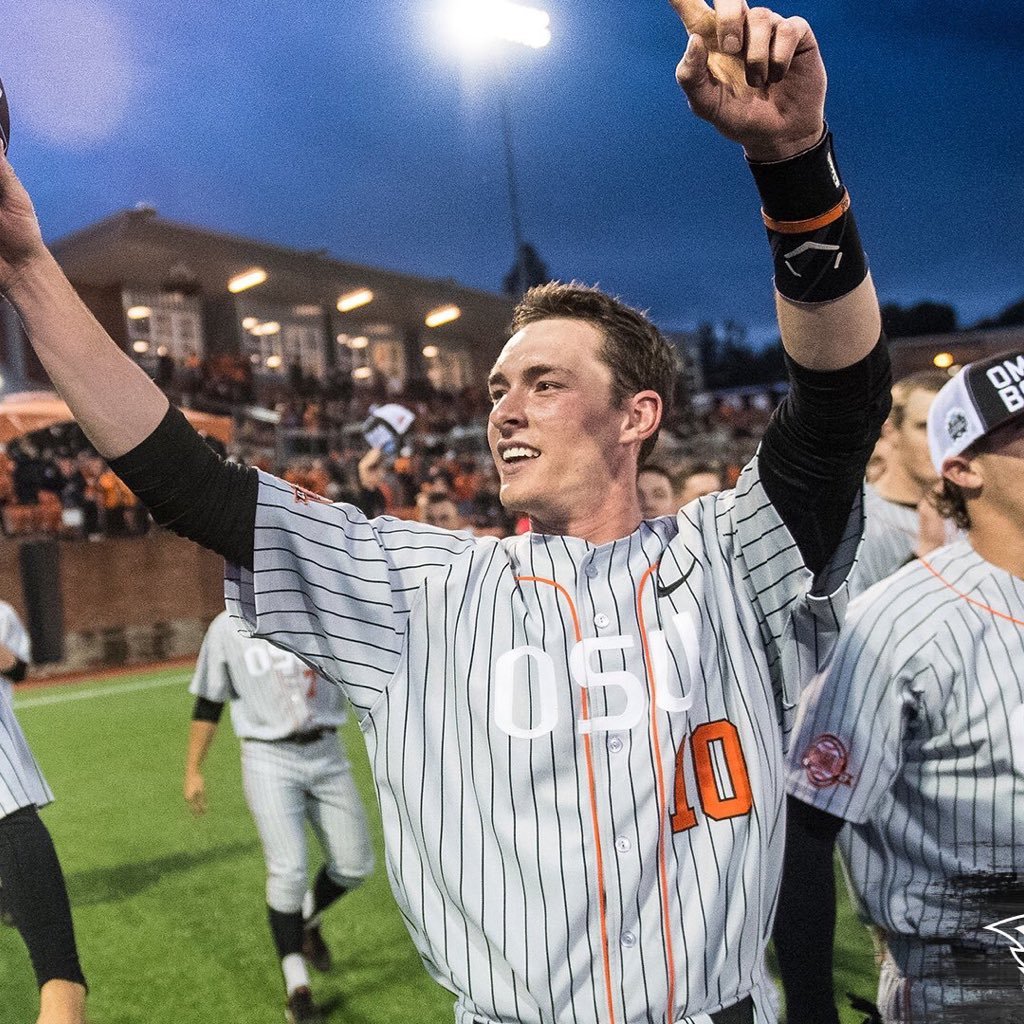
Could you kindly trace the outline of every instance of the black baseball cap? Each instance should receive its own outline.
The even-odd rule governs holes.
[[[940,475],[946,460],[963,452],[978,440],[1009,421],[1024,416],[1024,350],[1011,350],[964,366],[937,394],[930,408],[928,418],[928,436],[932,462]]]

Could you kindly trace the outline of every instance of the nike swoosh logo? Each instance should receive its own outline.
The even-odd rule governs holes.
[[[696,567],[698,561],[694,558],[692,565],[684,575],[678,580],[668,586],[663,586],[660,582],[656,583],[656,593],[658,597],[666,597],[670,595],[684,583],[685,583]]]

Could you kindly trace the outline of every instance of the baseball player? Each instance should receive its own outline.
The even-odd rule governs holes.
[[[259,639],[239,635],[226,611],[213,620],[204,640],[189,691],[196,697],[185,768],[184,797],[197,814],[205,813],[207,805],[202,765],[211,744],[225,703],[230,703],[232,725],[241,742],[242,774],[246,798],[258,829],[266,860],[268,920],[286,984],[286,1018],[293,1024],[305,1024],[323,1019],[310,993],[310,981],[303,955],[320,971],[330,970],[331,956],[320,930],[321,915],[332,903],[357,886],[372,871],[373,859],[365,815],[337,729],[346,720],[341,689],[321,679],[294,655]],[[307,853],[305,823],[309,820],[326,857],[311,889],[306,888]]]
[[[791,389],[735,489],[696,501],[675,516],[643,521],[636,492],[637,468],[652,448],[676,381],[673,351],[645,317],[596,289],[555,283],[532,291],[517,309],[512,335],[491,371],[488,434],[505,506],[528,514],[532,532],[503,540],[459,537],[420,523],[366,517],[351,505],[326,503],[267,474],[218,461],[153,384],[92,321],[41,244],[28,201],[9,167],[0,163],[0,285],[20,313],[33,346],[93,442],[164,523],[226,555],[229,611],[240,626],[292,651],[345,690],[364,730],[382,814],[389,879],[414,941],[430,974],[457,995],[457,1022],[747,1024],[775,1021],[763,966],[782,862],[785,740],[799,688],[832,643],[845,605],[845,581],[860,534],[863,471],[889,407],[891,382],[877,303],[823,118],[826,73],[807,22],[725,0],[713,11],[698,0],[678,0],[691,37],[677,75],[694,111],[744,147],[761,197],[775,264],[779,324],[789,359]]]
[[[86,989],[75,940],[71,912],[63,873],[49,832],[37,811],[54,799],[15,717],[7,689],[0,686],[0,889],[5,913],[26,942],[40,991],[40,1011],[37,1024],[83,1024]],[[23,667],[29,658],[27,637],[12,608],[4,614],[4,641],[0,646],[0,668],[7,676],[18,663]]]
[[[791,829],[776,934],[791,1023],[837,1021],[831,995],[831,917],[822,912],[832,898],[832,845],[844,821],[840,844],[853,894],[864,918],[879,930],[883,955],[878,1001],[885,1022],[1007,1022],[1024,1020],[1024,976],[1018,968],[1024,907],[1024,560],[1024,350],[969,364],[936,395],[928,416],[928,436],[933,464],[943,483],[940,507],[967,535],[894,574],[852,605],[847,625],[827,669],[806,693],[790,762]]]
[[[864,537],[850,581],[851,596],[857,595],[909,562],[954,538],[955,528],[939,519],[928,498],[939,479],[931,463],[927,434],[927,412],[935,395],[950,379],[946,373],[932,370],[916,373],[902,378],[894,384],[892,409],[882,431],[885,454],[880,474],[866,486]]]

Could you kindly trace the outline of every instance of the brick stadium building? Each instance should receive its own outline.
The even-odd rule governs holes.
[[[148,208],[118,213],[52,243],[51,250],[84,300],[112,337],[152,373],[161,357],[180,363],[217,355],[242,356],[251,362],[256,383],[272,384],[297,371],[319,379],[330,372],[351,374],[356,386],[384,383],[398,391],[416,379],[427,379],[440,390],[453,391],[482,382],[505,338],[513,304],[507,298],[458,285],[454,281],[423,278],[336,260],[325,253],[296,250],[171,222]],[[3,319],[3,363],[10,378],[46,383],[31,351],[21,344],[17,323],[8,310]],[[250,287],[238,288],[250,271]]]

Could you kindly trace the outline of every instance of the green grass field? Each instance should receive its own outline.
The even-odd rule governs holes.
[[[187,694],[188,669],[176,668],[20,692],[15,705],[21,723],[58,799],[42,813],[53,835],[67,875],[81,954],[91,985],[89,1012],[91,1024],[278,1024],[283,1018],[282,988],[265,919],[263,860],[240,786],[237,743],[225,718],[207,763],[208,816],[193,820],[181,796],[181,769],[192,699]],[[430,980],[421,965],[391,897],[382,866],[381,837],[367,761],[358,727],[350,721],[344,732],[359,786],[370,812],[379,864],[373,878],[328,913],[323,930],[336,955],[336,971],[313,979],[316,998],[333,1009],[329,1019],[340,1024],[426,1024],[452,1021],[453,997]],[[34,1020],[37,998],[28,957],[16,931],[0,927],[0,1024],[24,1024]],[[839,922],[837,991],[873,994],[875,977],[868,938],[844,904]],[[860,1015],[846,1012],[843,1023],[859,1024]]]

